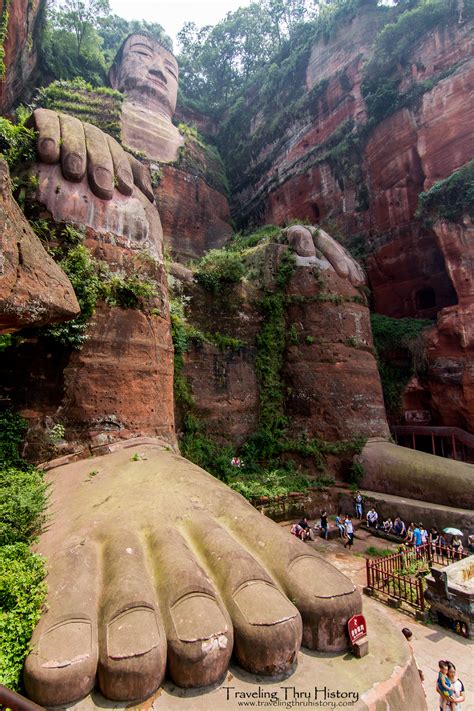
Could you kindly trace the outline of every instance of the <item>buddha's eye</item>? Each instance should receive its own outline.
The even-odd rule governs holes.
[[[145,52],[137,50],[134,50],[134,53],[142,56],[148,58],[146,59],[151,59],[151,55]]]

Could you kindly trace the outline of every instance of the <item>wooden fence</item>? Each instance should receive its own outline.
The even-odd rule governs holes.
[[[402,570],[406,570],[414,563],[424,561],[430,565],[446,566],[469,555],[464,552],[460,553],[452,548],[443,546],[433,546],[430,542],[418,547],[408,548],[395,554],[366,561],[367,587],[372,590],[387,595],[392,598],[403,601],[416,608],[424,611],[426,605],[424,595],[424,583],[423,576],[413,577],[401,574]]]

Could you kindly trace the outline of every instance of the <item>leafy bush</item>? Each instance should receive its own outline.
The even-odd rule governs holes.
[[[97,274],[96,265],[87,248],[79,244],[71,249],[57,262],[69,278],[73,287],[82,312],[74,319],[68,322],[41,329],[40,333],[55,340],[64,345],[68,345],[76,349],[80,348],[85,341],[88,322],[95,311],[96,304],[101,290],[102,284]]]
[[[464,213],[474,216],[474,160],[472,160],[461,168],[455,171],[448,177],[436,183],[426,192],[422,192],[419,196],[416,216],[420,218],[426,223],[432,223],[439,219],[444,219],[452,221],[458,221]]]
[[[36,156],[36,131],[27,128],[22,124],[16,125],[7,119],[0,117],[0,155],[5,159],[9,166],[10,170],[22,163],[35,160]]]
[[[292,492],[302,492],[306,490],[310,484],[307,478],[296,473],[289,473],[287,469],[274,469],[261,471],[256,474],[239,474],[238,480],[236,476],[227,482],[230,487],[251,501],[263,497],[273,498],[279,496],[285,496]]]
[[[11,411],[0,413],[0,683],[16,690],[19,685],[24,658],[27,654],[32,631],[39,618],[45,595],[44,574],[44,563],[40,556],[32,554],[27,545],[38,535],[44,520],[44,510],[46,502],[46,488],[42,474],[21,458],[20,449],[27,424],[25,420]]]
[[[24,658],[28,652],[30,639],[34,628],[39,619],[46,592],[44,562],[40,556],[32,554],[25,542],[0,547],[0,683],[15,690],[19,687]]]
[[[15,468],[10,466],[0,468],[0,546],[17,543],[28,543],[39,534],[44,520],[43,510],[46,504],[46,487],[41,473],[30,466],[25,470]]]
[[[12,467],[22,469],[27,469],[29,465],[25,461],[20,454],[20,450],[27,428],[27,421],[19,415],[8,409],[0,412],[0,469],[7,467]]]
[[[241,256],[237,253],[224,250],[213,249],[209,251],[199,262],[195,272],[195,277],[202,286],[213,293],[221,292],[224,288],[232,284],[239,283],[243,277],[245,271]]]
[[[401,396],[406,385],[414,373],[422,373],[425,367],[425,354],[422,335],[425,330],[433,325],[432,321],[425,319],[417,319],[407,318],[397,319],[372,313],[371,318],[372,331],[386,407],[390,413],[397,414],[400,407]]]

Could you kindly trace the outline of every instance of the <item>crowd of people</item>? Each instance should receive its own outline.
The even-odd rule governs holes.
[[[386,534],[390,534],[400,539],[400,542],[407,546],[417,548],[428,543],[434,548],[452,548],[456,558],[461,559],[464,549],[460,535],[455,535],[449,541],[442,531],[438,531],[437,527],[431,527],[429,532],[422,523],[411,522],[408,527],[399,515],[392,520],[391,516],[379,524],[379,515],[374,507],[370,507],[366,516],[366,521],[367,527],[376,529]]]
[[[303,516],[298,523],[294,523],[291,527],[290,532],[297,537],[304,541],[309,540],[314,540],[314,534],[321,535],[327,541],[329,534],[329,529],[328,514],[326,510],[322,510],[320,516],[320,521],[313,526],[310,525],[306,516]],[[343,517],[341,508],[336,517],[336,525],[339,530],[339,535],[341,539],[345,539],[344,547],[351,548],[353,544],[354,534],[353,518],[351,514],[347,513]]]

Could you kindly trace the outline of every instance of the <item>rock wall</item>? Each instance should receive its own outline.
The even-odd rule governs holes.
[[[0,333],[12,332],[22,328],[43,325],[70,320],[79,313],[79,306],[70,281],[46,251],[26,220],[18,205],[12,197],[8,167],[5,161],[0,160]]]
[[[351,439],[356,435],[367,437],[389,435],[379,376],[373,350],[368,307],[363,296],[347,279],[339,276],[326,261],[297,257],[297,266],[286,289],[284,338],[286,343],[280,376],[283,387],[283,415],[288,419],[287,438],[315,437],[332,442]],[[260,305],[262,297],[276,290],[276,277],[281,256],[289,248],[284,245],[272,243],[258,248],[247,267],[252,272],[247,281],[218,295],[212,295],[193,281],[183,286],[189,323],[204,333],[219,332],[242,342],[239,347],[222,349],[210,344],[194,346],[186,355],[183,373],[190,385],[196,415],[205,422],[209,434],[220,443],[240,446],[259,426],[261,387],[256,362],[258,354],[258,337],[266,320]]]
[[[138,436],[158,436],[174,447],[175,442],[173,387],[173,355],[166,280],[162,257],[162,230],[157,210],[137,188],[127,200],[117,191],[109,203],[95,197],[89,189],[86,176],[81,183],[68,183],[62,177],[59,166],[38,165],[39,186],[35,197],[49,209],[41,214],[54,225],[66,219],[85,231],[84,244],[92,256],[106,265],[112,276],[120,278],[130,275],[143,277],[155,287],[152,300],[135,308],[122,307],[113,302],[99,301],[94,314],[88,323],[85,342],[78,350],[35,332],[26,332],[21,342],[3,352],[0,384],[0,398],[22,414],[31,424],[25,451],[28,458],[38,461],[89,448],[96,449],[112,441]],[[65,440],[53,443],[49,434],[56,423],[65,427]]]
[[[43,14],[46,4],[45,0],[3,0],[0,4],[0,17],[4,17],[8,12],[8,21],[6,25],[6,37],[3,44],[5,70],[0,83],[0,115],[7,113],[22,96],[36,69],[38,57],[38,38]]]
[[[433,422],[446,425],[457,424],[471,431],[474,425],[471,390],[473,365],[472,350],[466,343],[472,330],[472,294],[458,311],[464,287],[455,273],[470,270],[472,282],[472,260],[466,268],[466,241],[458,237],[468,229],[462,224],[427,225],[415,215],[420,193],[468,162],[474,153],[474,135],[471,129],[471,99],[474,83],[472,15],[458,23],[459,14],[455,6],[443,21],[418,35],[381,89],[388,92],[389,79],[397,83],[396,98],[388,93],[385,102],[400,107],[396,110],[379,109],[390,115],[381,120],[369,113],[364,98],[364,82],[380,30],[389,18],[386,9],[362,4],[353,20],[340,23],[330,40],[318,39],[312,46],[306,70],[306,86],[298,105],[306,108],[295,111],[282,137],[261,146],[261,125],[273,120],[272,107],[261,109],[250,130],[256,145],[251,166],[240,165],[240,178],[235,178],[232,207],[234,217],[243,224],[286,223],[292,219],[315,221],[340,239],[365,261],[375,311],[393,317],[438,318],[438,330],[428,341],[430,372],[426,386]],[[450,383],[451,402],[441,394],[446,383]]]
[[[163,165],[160,169],[160,181],[156,190],[156,197],[163,227],[164,240],[174,257],[183,262],[201,257],[210,249],[221,248],[230,238],[232,233],[229,204],[226,196],[209,185],[202,176],[194,174],[173,166]]]

